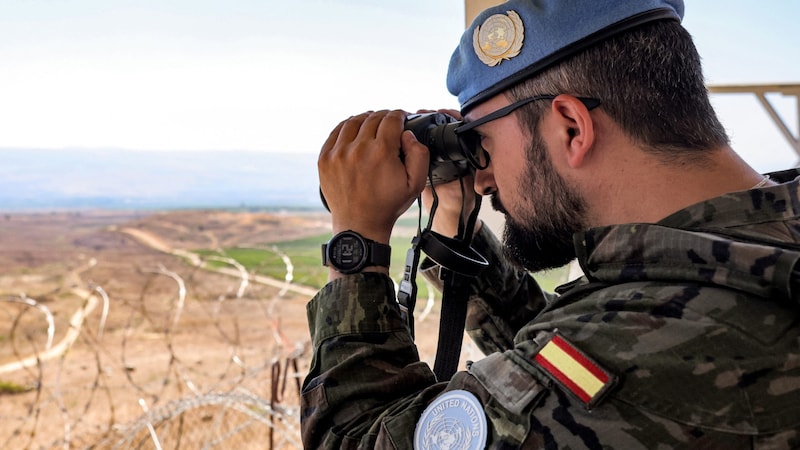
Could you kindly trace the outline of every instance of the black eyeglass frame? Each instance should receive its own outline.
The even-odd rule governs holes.
[[[453,130],[463,145],[476,145],[480,148],[480,144],[469,143],[469,139],[465,137],[477,127],[510,114],[517,109],[532,102],[543,100],[553,100],[557,95],[541,95],[527,98],[526,98],[510,104],[473,121],[463,123]],[[479,161],[479,155],[475,152],[466,152],[470,163],[476,170],[482,170],[488,167],[489,161],[488,155],[485,150],[481,147],[487,163],[483,164]],[[586,97],[575,97],[590,110],[594,109],[599,106],[602,102],[598,99]]]

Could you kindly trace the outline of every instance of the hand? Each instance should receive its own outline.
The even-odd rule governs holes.
[[[477,193],[475,193],[473,177],[470,175],[454,181],[433,186],[426,186],[422,194],[422,202],[429,215],[430,214],[433,201],[433,189],[436,193],[438,202],[433,219],[432,230],[446,237],[456,237],[459,230],[459,219],[465,223],[475,206]],[[481,222],[477,221],[474,232],[480,230]]]
[[[364,113],[341,122],[331,133],[322,148],[318,162],[321,189],[331,212],[334,233],[350,229],[378,242],[389,243],[391,232],[396,221],[413,203],[424,187],[429,163],[427,148],[416,140],[412,132],[404,132],[405,111],[384,111]]]

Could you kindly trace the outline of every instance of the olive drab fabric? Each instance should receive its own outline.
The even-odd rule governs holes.
[[[447,383],[437,383],[429,367],[419,361],[417,351],[398,310],[392,283],[386,276],[367,273],[342,278],[325,286],[307,306],[315,354],[303,390],[302,431],[306,448],[411,449],[417,425],[426,406],[445,391],[469,391],[482,404],[488,428],[487,448],[607,448],[640,449],[663,448],[787,449],[800,447],[800,302],[796,270],[800,256],[800,172],[793,170],[771,175],[784,184],[724,195],[681,210],[656,224],[627,224],[593,229],[575,235],[575,244],[585,276],[558,289],[556,294],[543,293],[530,275],[517,271],[502,260],[499,242],[483,227],[473,245],[491,261],[490,268],[471,284],[466,329],[488,357],[473,363]],[[427,264],[422,273],[435,280],[437,267]],[[576,376],[581,369],[592,375],[589,380]]]

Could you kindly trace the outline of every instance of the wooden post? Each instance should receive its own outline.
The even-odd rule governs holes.
[[[504,2],[506,0],[465,0],[465,28],[468,28],[471,23],[475,17],[482,11],[487,8]]]

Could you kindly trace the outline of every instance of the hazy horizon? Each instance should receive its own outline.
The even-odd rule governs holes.
[[[261,152],[241,150],[224,150],[172,151],[117,149],[30,149],[0,148],[0,211],[37,211],[59,209],[134,209],[233,208],[264,208],[321,209],[316,168],[316,155],[308,153]]]

